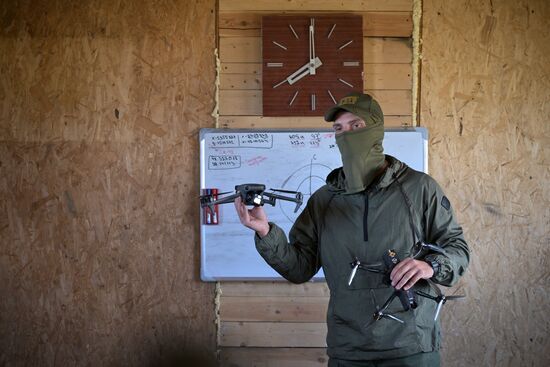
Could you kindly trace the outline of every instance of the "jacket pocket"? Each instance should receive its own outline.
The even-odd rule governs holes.
[[[385,312],[399,318],[403,323],[391,319],[383,318],[377,321],[373,321],[375,312],[389,299],[394,289],[383,283],[376,283],[376,288],[361,287],[350,288],[340,287],[333,297],[332,314],[329,314],[329,333],[327,341],[330,347],[362,350],[367,351],[385,351],[405,348],[414,349],[420,351],[420,342],[416,325],[415,311],[405,311],[398,297],[394,298]]]

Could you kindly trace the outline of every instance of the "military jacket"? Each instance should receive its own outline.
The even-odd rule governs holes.
[[[461,227],[457,224],[449,201],[436,181],[426,174],[414,170],[387,154],[388,167],[379,179],[362,192],[354,194],[345,194],[345,178],[342,168],[332,171],[327,178],[327,183],[313,194],[290,231],[288,242],[283,229],[270,222],[270,232],[264,237],[255,236],[256,247],[261,256],[280,274],[290,282],[301,283],[310,280],[322,266],[330,293],[330,299],[327,314],[327,352],[330,357],[349,360],[368,360],[401,357],[417,353],[439,350],[440,332],[438,323],[434,321],[436,302],[418,296],[418,308],[406,312],[397,297],[386,310],[406,322],[402,324],[392,320],[384,319],[371,323],[376,307],[382,305],[394,291],[384,275],[358,269],[352,283],[348,285],[352,262],[356,259],[368,264],[381,263],[383,254],[393,248],[401,259],[411,256],[414,251],[415,229],[424,242],[441,246],[447,254],[422,253],[421,257],[428,256],[439,263],[441,269],[432,280],[444,286],[454,285],[465,271],[469,262],[469,250]],[[428,293],[435,294],[425,281],[420,281],[414,287]]]

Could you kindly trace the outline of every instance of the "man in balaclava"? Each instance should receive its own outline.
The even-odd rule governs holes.
[[[365,190],[381,172],[386,164],[382,143],[384,135],[383,113],[378,103],[370,95],[359,93],[353,93],[345,97],[325,114],[325,121],[334,122],[333,127],[336,133],[336,142],[341,154],[346,182],[346,193],[354,193]]]
[[[327,351],[330,366],[439,366],[440,327],[437,318],[440,308],[435,293],[426,280],[446,286],[454,285],[464,273],[469,263],[469,250],[460,227],[455,220],[450,202],[436,182],[428,175],[414,170],[390,155],[384,155],[382,144],[384,135],[383,114],[379,105],[369,94],[351,93],[343,98],[325,114],[325,120],[333,123],[336,141],[342,157],[343,166],[332,171],[327,177],[326,184],[313,194],[290,231],[288,241],[283,230],[274,223],[269,222],[262,207],[247,208],[239,198],[234,201],[241,222],[256,232],[255,241],[257,250],[270,266],[292,283],[302,283],[311,279],[322,266],[331,295],[327,313]],[[360,264],[379,264],[388,252],[402,259],[391,271],[389,282],[386,273],[359,269]],[[431,294],[433,299],[418,297],[413,307],[405,309],[399,298],[391,298],[396,290],[408,291],[414,286],[415,291]],[[436,244],[431,248],[424,250],[424,244]],[[379,306],[387,302],[381,315]]]

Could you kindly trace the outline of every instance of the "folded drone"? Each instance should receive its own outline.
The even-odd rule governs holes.
[[[294,202],[296,205],[294,212],[297,212],[303,201],[303,196],[301,192],[278,189],[269,189],[271,192],[266,192],[265,185],[261,184],[254,184],[252,183],[248,184],[235,185],[235,192],[224,192],[216,195],[210,194],[200,196],[200,202],[202,208],[208,207],[212,213],[215,205],[224,204],[233,202],[236,198],[240,197],[245,205],[262,206],[265,204],[269,204],[275,207],[276,199]],[[279,194],[280,193],[293,194],[293,196],[287,196]]]
[[[437,305],[434,317],[434,322],[438,319],[442,306],[449,300],[459,299],[465,297],[461,295],[445,296],[439,287],[432,280],[427,280],[429,286],[433,289],[436,294],[435,296],[414,288],[414,285],[410,290],[396,289],[384,303],[382,307],[378,306],[374,294],[371,289],[371,296],[376,307],[375,311],[371,320],[366,326],[367,328],[375,322],[384,318],[403,323],[405,322],[397,317],[397,316],[386,311],[395,298],[399,299],[405,312],[414,309],[418,306],[416,295],[429,299],[437,303]],[[400,261],[394,250],[388,250],[383,257],[383,262],[371,264],[366,264],[361,262],[356,258],[350,265],[352,269],[348,283],[350,286],[357,271],[360,270],[381,274],[386,276],[386,281],[390,283],[389,276],[393,269]],[[423,252],[427,250],[443,254],[446,253],[444,249],[436,245],[420,242],[416,245],[417,251],[413,258],[419,258]]]

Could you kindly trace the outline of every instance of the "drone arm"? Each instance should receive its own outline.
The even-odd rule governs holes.
[[[241,196],[237,193],[215,200],[211,198],[206,198],[203,200],[201,200],[201,207],[203,208],[208,207],[208,209],[212,212],[214,212],[214,208],[213,210],[214,205],[218,205],[233,202],[236,198]]]
[[[264,193],[263,195],[269,199],[269,201],[267,200],[263,200],[267,203],[270,203],[271,205],[275,205],[275,200],[277,199],[294,202],[298,205],[297,206],[294,212],[297,212],[302,203],[302,197],[301,193],[297,193],[295,197],[289,197],[274,193]]]
[[[233,202],[235,198],[239,197],[241,195],[237,193],[221,198],[217,199],[218,200],[213,200],[207,203],[202,205],[204,207],[206,206],[223,204]]]
[[[379,311],[382,312],[383,312],[388,308],[391,303],[396,297],[398,294],[396,290],[395,292],[393,292],[389,298],[388,298]]]
[[[363,264],[362,263],[358,265],[358,268],[369,272],[381,274],[385,274],[386,270],[383,263],[379,262],[381,263]]]
[[[275,206],[276,202],[276,197],[274,197],[268,193],[263,193],[262,196],[262,204],[268,204],[274,206]]]
[[[426,298],[433,300],[437,302],[438,301],[438,297],[433,296],[429,294],[419,290],[415,290],[414,292],[418,295],[423,297]]]

